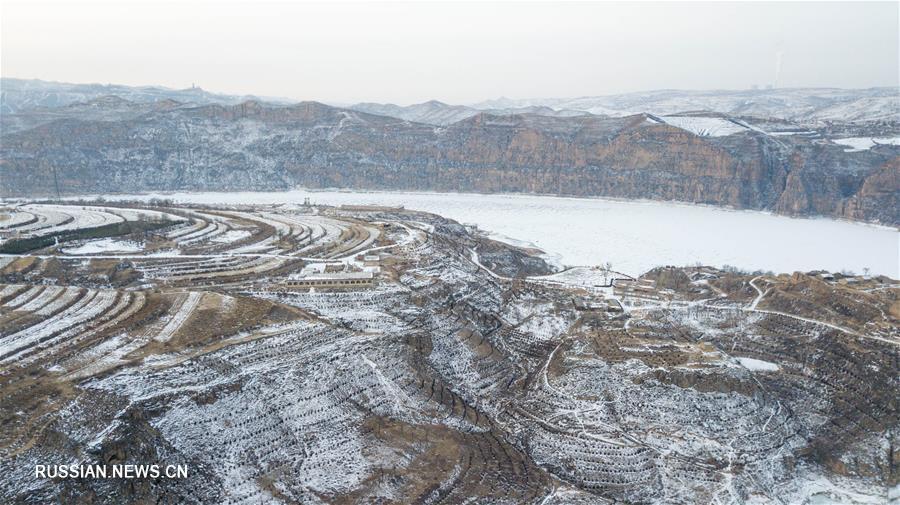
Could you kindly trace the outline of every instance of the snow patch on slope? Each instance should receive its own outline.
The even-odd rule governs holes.
[[[109,238],[95,240],[89,241],[79,246],[63,249],[63,253],[76,255],[89,254],[98,254],[110,252],[127,252],[131,253],[143,251],[143,245],[132,241],[117,240]]]
[[[752,371],[757,371],[774,372],[779,370],[780,368],[777,364],[752,358],[743,357],[735,358],[738,363],[745,368]]]
[[[849,149],[844,149],[845,152],[856,152],[868,150],[877,145],[891,145],[900,146],[900,137],[870,138],[872,137],[850,137],[852,138],[832,139],[832,142],[849,147]]]
[[[666,116],[661,118],[668,124],[686,130],[699,136],[707,136],[712,137],[725,136],[743,132],[748,130],[748,128],[726,119],[714,117],[672,116]]]

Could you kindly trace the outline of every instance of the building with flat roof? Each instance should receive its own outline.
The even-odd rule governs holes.
[[[293,289],[316,288],[347,288],[370,287],[374,284],[374,273],[365,271],[363,272],[335,272],[313,273],[306,274],[298,277],[286,279],[285,283],[286,287]]]

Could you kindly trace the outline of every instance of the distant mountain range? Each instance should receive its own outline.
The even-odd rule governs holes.
[[[353,110],[435,125],[446,125],[469,118],[481,112],[497,115],[531,113],[549,116],[566,117],[587,114],[621,117],[641,113],[668,115],[698,111],[710,111],[737,117],[778,119],[804,123],[894,121],[900,120],[900,87],[860,89],[811,88],[700,91],[684,90],[662,90],[613,95],[571,98],[517,99],[501,98],[468,105],[451,105],[434,100],[407,106],[364,102],[346,107]],[[119,85],[75,84],[8,78],[1,78],[0,83],[0,114],[44,107],[60,107],[112,95],[137,103],[169,100],[200,105],[213,103],[231,105],[251,100],[285,104],[297,102],[287,98],[279,98],[217,94],[196,88],[178,90],[152,86],[133,87]]]
[[[861,89],[807,88],[744,90],[735,91],[723,90],[715,91],[663,90],[604,96],[519,100],[503,98],[474,104],[473,108],[484,109],[530,107],[535,106],[548,107],[558,110],[574,110],[603,115],[620,116],[644,112],[660,115],[664,115],[696,111],[712,111],[739,117],[773,118],[804,122],[827,121],[900,121],[900,87]]]
[[[715,112],[736,117],[778,119],[803,123],[897,121],[900,117],[900,91],[896,88],[874,88],[859,90],[823,89],[784,89],[729,91],[682,91],[670,90],[568,99],[561,98],[516,100],[503,98],[481,102],[470,106],[450,105],[434,101],[402,107],[391,104],[362,103],[350,106],[351,109],[437,125],[445,125],[471,117],[481,112],[502,115],[525,113],[564,117],[588,114],[619,117],[643,113],[658,115],[681,114],[700,111]]]
[[[155,86],[142,86],[138,87],[110,84],[80,84],[53,82],[31,79],[0,78],[0,113],[7,114],[29,109],[67,106],[76,103],[89,102],[100,97],[115,96],[131,102],[140,103],[170,100],[198,104],[218,103],[223,104],[233,104],[249,100],[265,100],[278,103],[291,101],[279,98],[262,98],[248,95],[242,96],[227,95],[211,93],[197,87],[178,90]]]

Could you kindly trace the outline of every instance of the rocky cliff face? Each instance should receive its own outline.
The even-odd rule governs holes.
[[[604,196],[686,201],[799,215],[819,215],[900,224],[898,165],[900,147],[882,144],[862,152],[848,152],[827,140],[798,136],[772,136],[752,130],[725,136],[702,136],[656,121],[642,114],[622,118],[479,114],[443,128],[308,102],[290,106],[276,106],[252,101],[230,106],[219,105],[148,107],[141,114],[116,102],[117,111],[88,117],[79,110],[47,116],[5,118],[5,123],[30,126],[16,131],[4,130],[0,152],[2,197],[63,194],[179,190],[275,190],[297,186],[411,190],[542,193],[575,196]]]

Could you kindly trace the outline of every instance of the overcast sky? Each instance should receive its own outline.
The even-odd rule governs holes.
[[[898,85],[898,2],[772,3],[406,3],[318,3],[184,0],[176,2],[150,1],[87,2],[83,1],[1,0],[0,12],[3,76],[75,82],[93,82],[138,85],[153,84],[181,88],[194,84],[214,92],[275,96],[343,103],[374,101],[405,104],[434,99],[460,104],[498,97],[573,97],[667,88],[694,89],[740,89],[777,83],[778,87],[865,87]]]

